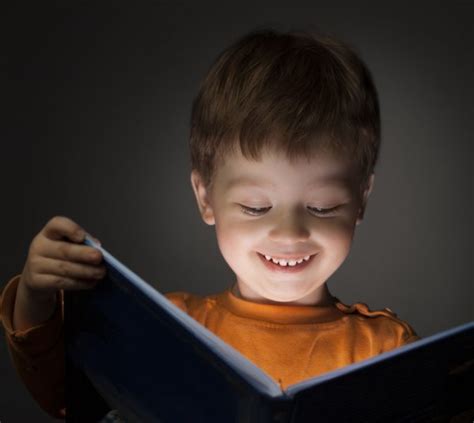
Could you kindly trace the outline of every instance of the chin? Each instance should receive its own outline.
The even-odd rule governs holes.
[[[302,291],[301,293],[293,291],[291,292],[276,292],[272,290],[267,290],[259,294],[266,299],[271,301],[288,303],[289,302],[294,302],[302,299],[307,293]]]

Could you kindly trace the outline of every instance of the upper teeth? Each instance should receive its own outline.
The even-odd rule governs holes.
[[[268,255],[265,255],[265,257],[268,261],[272,260],[275,264],[278,264],[284,266],[290,265],[288,266],[294,266],[298,263],[299,264],[303,262],[304,259],[304,261],[308,261],[310,257],[309,255],[299,259],[289,259],[291,260],[283,259],[275,259]]]

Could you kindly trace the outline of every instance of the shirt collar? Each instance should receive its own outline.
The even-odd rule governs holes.
[[[305,305],[299,305],[269,304],[253,302],[239,297],[233,293],[233,285],[217,296],[218,303],[232,313],[240,317],[269,322],[274,323],[289,324],[325,323],[341,319],[345,314],[336,306],[340,302],[338,298],[332,297],[334,300],[333,304],[323,306]]]

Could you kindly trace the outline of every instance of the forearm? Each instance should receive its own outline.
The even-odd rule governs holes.
[[[18,298],[20,305],[22,301],[22,295],[19,288],[21,275],[17,275],[8,282],[0,297],[0,322],[5,330],[5,337],[13,364],[24,385],[42,409],[54,417],[64,419],[64,415],[61,411],[65,406],[65,362],[62,298],[61,292],[55,292],[59,304],[53,307],[53,314],[48,317],[46,311],[44,316],[39,316],[36,320],[45,320],[43,324],[35,324],[31,318],[26,326],[34,325],[25,330],[13,329],[13,320],[15,304],[19,292]]]
[[[52,316],[56,308],[57,298],[56,294],[40,297],[31,293],[21,280],[18,285],[13,314],[13,330],[24,330],[45,322]]]

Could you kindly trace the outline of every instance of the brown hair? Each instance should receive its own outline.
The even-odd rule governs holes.
[[[320,150],[349,154],[350,158],[357,161],[361,177],[361,186],[367,183],[377,161],[380,143],[380,116],[377,92],[369,70],[352,46],[332,36],[314,30],[308,31],[293,30],[285,33],[270,29],[257,29],[239,39],[219,55],[200,84],[199,91],[192,105],[190,139],[191,167],[199,172],[206,185],[211,186],[216,163],[223,159],[238,146],[244,157],[250,160],[260,160],[263,147],[269,147],[286,152],[288,159],[310,157],[312,152]]]

